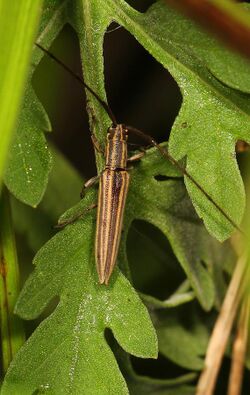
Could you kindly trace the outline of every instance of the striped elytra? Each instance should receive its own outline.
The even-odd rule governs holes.
[[[101,284],[107,284],[111,275],[116,262],[120,241],[124,212],[129,184],[129,175],[126,169],[127,161],[127,130],[121,125],[117,125],[116,127],[110,128],[107,136],[106,157],[106,166],[100,177],[99,184],[99,190],[97,212],[96,239],[95,242],[95,256],[98,275]]]

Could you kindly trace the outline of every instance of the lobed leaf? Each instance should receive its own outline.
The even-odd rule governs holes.
[[[129,353],[142,357],[156,357],[156,340],[153,328],[145,308],[129,283],[116,268],[108,287],[99,285],[94,262],[93,242],[95,223],[95,215],[93,211],[86,214],[82,219],[67,227],[50,240],[38,253],[35,259],[36,268],[23,289],[16,307],[16,312],[26,319],[35,319],[55,296],[60,296],[60,301],[54,312],[42,323],[19,353],[9,369],[3,388],[3,394],[11,392],[17,387],[20,394],[28,394],[37,389],[48,388],[49,391],[58,393],[83,390],[87,393],[127,393],[126,385],[122,378],[113,356],[106,343],[104,336],[105,328],[110,328],[119,344]],[[213,286],[210,277],[199,261],[199,249],[185,252],[186,242],[183,236],[188,228],[193,233],[192,244],[195,240],[200,244],[206,241],[207,235],[202,233],[202,227],[199,220],[194,227],[195,216],[180,181],[156,181],[153,174],[166,173],[165,161],[159,159],[157,151],[150,150],[143,161],[131,171],[131,186],[126,210],[123,240],[119,260],[122,260],[128,228],[135,217],[145,219],[158,226],[169,238],[201,302],[208,309],[213,302]],[[69,210],[61,219],[63,221],[75,214],[81,212],[92,204],[96,195],[93,190],[74,208]],[[95,380],[95,389],[90,385]]]
[[[105,328],[110,328],[113,332],[116,339],[126,351],[141,357],[155,357],[157,352],[155,332],[145,309],[128,281],[116,270],[108,287],[99,285],[95,269],[92,247],[93,227],[93,212],[83,220],[68,227],[51,239],[40,251],[35,260],[37,268],[26,284],[21,294],[16,310],[23,318],[32,319],[38,316],[53,297],[59,295],[60,301],[56,309],[49,318],[44,321],[21,350],[8,372],[2,392],[3,394],[8,393],[30,394],[45,387],[50,393],[80,393],[84,390],[85,394],[128,393],[126,385],[120,373],[114,357],[106,342],[104,335]]]
[[[40,102],[37,98],[32,87],[32,76],[34,71],[42,56],[38,49],[34,48],[32,56],[32,66],[29,75],[24,99],[17,126],[9,152],[7,165],[4,178],[5,184],[15,197],[24,203],[34,207],[41,201],[47,186],[49,174],[52,166],[52,159],[45,140],[44,132],[52,129],[47,115]],[[46,32],[47,43],[51,43],[62,28],[65,23],[64,7],[60,1],[55,0],[52,2],[46,1],[37,39]]]
[[[43,131],[49,128],[48,120],[40,104],[30,86],[25,94],[29,96],[29,100],[25,99],[21,113],[19,118],[17,130],[15,134],[9,151],[7,168],[6,169],[4,179],[6,185],[13,195],[24,203],[31,205],[35,208],[40,201],[47,186],[49,172],[51,168],[51,156],[44,136]]]
[[[53,167],[51,171],[49,180],[45,194],[39,206],[35,209],[24,204],[13,197],[11,204],[15,229],[17,233],[23,235],[28,246],[35,254],[39,248],[55,234],[54,226],[56,225],[58,217],[66,210],[79,201],[79,196],[83,182],[79,174],[60,152],[54,147],[50,145],[50,149],[53,155]],[[57,199],[59,195],[61,199]]]
[[[203,59],[198,58],[192,49],[196,44],[196,36],[197,28],[189,21],[189,46],[179,44],[183,37],[182,27],[186,25],[186,20],[167,8],[165,3],[160,1],[155,4],[144,14],[140,14],[130,9],[122,2],[119,6],[112,4],[119,16],[114,18],[132,33],[138,40],[154,57],[166,67],[176,80],[181,90],[183,97],[182,107],[172,129],[169,144],[170,153],[178,160],[186,156],[187,160],[186,168],[193,177],[236,224],[240,224],[244,210],[245,203],[244,188],[235,156],[235,144],[238,139],[250,141],[249,115],[250,111],[250,100],[240,92],[231,89],[219,82],[208,69]],[[208,230],[220,240],[226,239],[232,232],[234,228],[204,195],[194,186],[190,180],[186,178],[186,184],[191,198],[199,215],[203,219]],[[144,26],[148,26],[146,32]],[[107,1],[111,5],[111,0]]]
[[[102,46],[105,30],[111,21],[115,20],[129,30],[148,51],[170,71],[180,87],[183,97],[182,107],[174,125],[170,139],[170,153],[178,160],[187,156],[187,170],[230,218],[233,222],[239,225],[244,211],[245,200],[243,184],[234,154],[237,139],[250,141],[249,118],[249,99],[239,91],[233,90],[219,81],[219,79],[231,86],[230,79],[235,81],[237,88],[245,91],[247,84],[245,75],[239,73],[241,80],[236,82],[234,70],[245,67],[235,55],[227,50],[227,61],[236,65],[230,69],[231,76],[226,76],[222,64],[226,51],[212,39],[201,31],[191,22],[168,8],[165,3],[159,1],[143,14],[138,13],[122,0],[108,0],[104,5],[96,1],[90,4],[79,2],[73,7],[66,1],[59,5],[57,1],[53,2],[48,9],[42,22],[42,33],[37,40],[47,47],[66,22],[70,22],[77,31],[80,41],[85,79],[104,99]],[[212,203],[187,178],[186,182],[188,190],[199,216],[203,219],[208,230],[220,240],[226,239],[235,228]],[[97,138],[104,142],[106,128],[110,125],[107,116],[92,97],[88,94],[93,111],[97,120],[96,125],[92,125]],[[47,179],[43,173],[40,194],[41,198]],[[97,155],[98,169],[103,167],[103,159]],[[22,176],[27,179],[26,168]],[[38,194],[31,204],[38,200]],[[214,55],[217,60],[217,67],[214,61]],[[47,166],[46,175],[50,171]],[[36,48],[36,58],[38,53]]]
[[[142,357],[155,357],[157,352],[155,333],[145,308],[126,278],[116,269],[108,287],[99,286],[95,269],[93,249],[95,220],[94,212],[86,214],[83,219],[69,226],[54,237],[42,248],[35,258],[36,268],[23,290],[16,308],[17,313],[28,320],[38,316],[52,299],[59,296],[60,300],[54,312],[41,324],[18,354],[11,366],[4,382],[2,393],[31,394],[35,391],[54,393],[69,393],[104,394],[128,393],[127,387],[105,338],[105,329],[110,328],[119,344],[129,353]],[[170,152],[177,160],[187,157],[187,169],[231,218],[239,225],[244,207],[244,194],[243,185],[234,155],[234,146],[237,139],[249,141],[249,99],[239,91],[234,91],[219,81],[208,68],[206,61],[191,50],[195,43],[197,28],[189,24],[190,36],[189,45],[180,46],[180,38],[187,21],[168,9],[163,2],[157,2],[144,14],[137,13],[123,0],[106,0],[105,4],[96,0],[91,2],[52,2],[46,11],[38,41],[47,48],[65,22],[70,22],[78,32],[80,42],[86,82],[105,99],[102,48],[105,30],[111,21],[115,20],[129,30],[148,51],[170,71],[180,86],[183,96],[182,108],[173,128],[170,140]],[[210,309],[214,303],[215,295],[213,280],[205,265],[211,264],[210,239],[193,210],[177,171],[154,151],[150,150],[142,161],[131,170],[131,184],[126,209],[123,234],[118,261],[123,272],[130,277],[126,253],[126,240],[129,228],[135,219],[144,220],[159,228],[168,240],[201,304],[206,309]],[[199,215],[203,218],[208,230],[221,241],[229,236],[234,229],[223,216],[190,181],[186,180],[187,187]],[[92,126],[98,141],[103,142],[110,122],[104,111],[89,94],[92,112],[97,120]],[[64,215],[62,221],[91,205],[97,197],[94,193],[89,193],[84,200]],[[29,203],[35,205],[41,197],[46,184],[46,171],[39,175],[42,187]],[[194,344],[192,364],[197,370],[201,362],[197,355],[200,350]],[[103,159],[98,155],[97,162],[99,172],[103,165]],[[162,182],[155,178],[159,175],[172,177]],[[40,111],[35,114],[42,122],[47,121]],[[34,55],[36,63],[41,56],[36,48]],[[181,361],[179,353],[177,363],[188,364],[190,360]],[[190,339],[188,334],[182,332],[184,341]],[[166,334],[165,330],[161,337],[167,336],[171,341],[171,333]],[[20,197],[24,191],[20,186]],[[29,117],[27,125],[32,125]]]
[[[126,241],[129,228],[134,220],[138,219],[146,221],[159,228],[169,241],[175,255],[182,266],[200,302],[205,309],[210,309],[214,301],[214,286],[210,275],[204,267],[202,262],[209,262],[209,248],[211,241],[201,223],[197,217],[188,198],[182,183],[179,178],[162,181],[157,181],[154,176],[158,175],[169,176],[174,174],[175,169],[170,165],[167,166],[166,163],[155,149],[151,149],[134,169],[130,170],[131,179],[124,219],[123,232],[118,259],[119,266],[126,276],[130,277],[128,266],[126,250]],[[59,223],[69,220],[83,211],[83,204],[85,208],[85,202],[81,202],[75,207],[67,212],[60,219]]]

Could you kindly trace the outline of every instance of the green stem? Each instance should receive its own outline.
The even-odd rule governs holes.
[[[19,291],[19,269],[17,259],[15,239],[12,224],[8,192],[3,188],[0,200],[0,284],[0,308],[1,330],[2,351],[3,369],[5,373],[9,365],[14,356],[25,340],[24,329],[21,321],[13,312]]]

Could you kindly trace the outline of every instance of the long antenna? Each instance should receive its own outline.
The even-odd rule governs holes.
[[[82,84],[96,99],[99,102],[106,112],[114,125],[114,126],[118,125],[115,117],[111,109],[105,101],[101,99],[89,85],[85,83],[81,76],[80,76],[71,69],[59,59],[50,52],[45,48],[38,43],[35,43],[36,46],[45,53],[53,60],[57,63],[64,69],[68,72]]]
[[[185,168],[182,167],[168,152],[168,151],[161,147],[152,137],[133,127],[125,125],[126,128],[132,132],[143,138],[151,144],[149,145],[154,145],[164,157],[168,159],[171,163],[179,169],[181,173],[189,179],[204,195],[227,220],[230,224],[242,234],[245,234],[242,230],[235,222],[219,205],[202,187]],[[96,93],[89,85],[85,83],[81,76],[73,71],[65,64],[59,59],[46,49],[36,42],[35,45],[68,72],[75,78],[92,94],[105,110],[112,122],[115,127],[117,122],[115,117],[111,109],[108,104],[99,97]]]
[[[190,173],[188,173],[186,169],[181,166],[178,161],[177,161],[162,147],[149,135],[147,135],[140,130],[133,127],[129,126],[126,125],[126,128],[144,139],[149,142],[157,148],[162,155],[163,156],[169,160],[174,166],[196,186],[217,209],[228,221],[231,225],[241,233],[245,233],[242,230],[235,222],[216,202],[202,187],[193,177]]]

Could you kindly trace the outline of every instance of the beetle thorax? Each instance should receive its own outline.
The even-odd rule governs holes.
[[[115,127],[109,128],[107,137],[106,156],[106,168],[114,170],[125,170],[127,165],[127,129],[122,125],[120,124]]]

